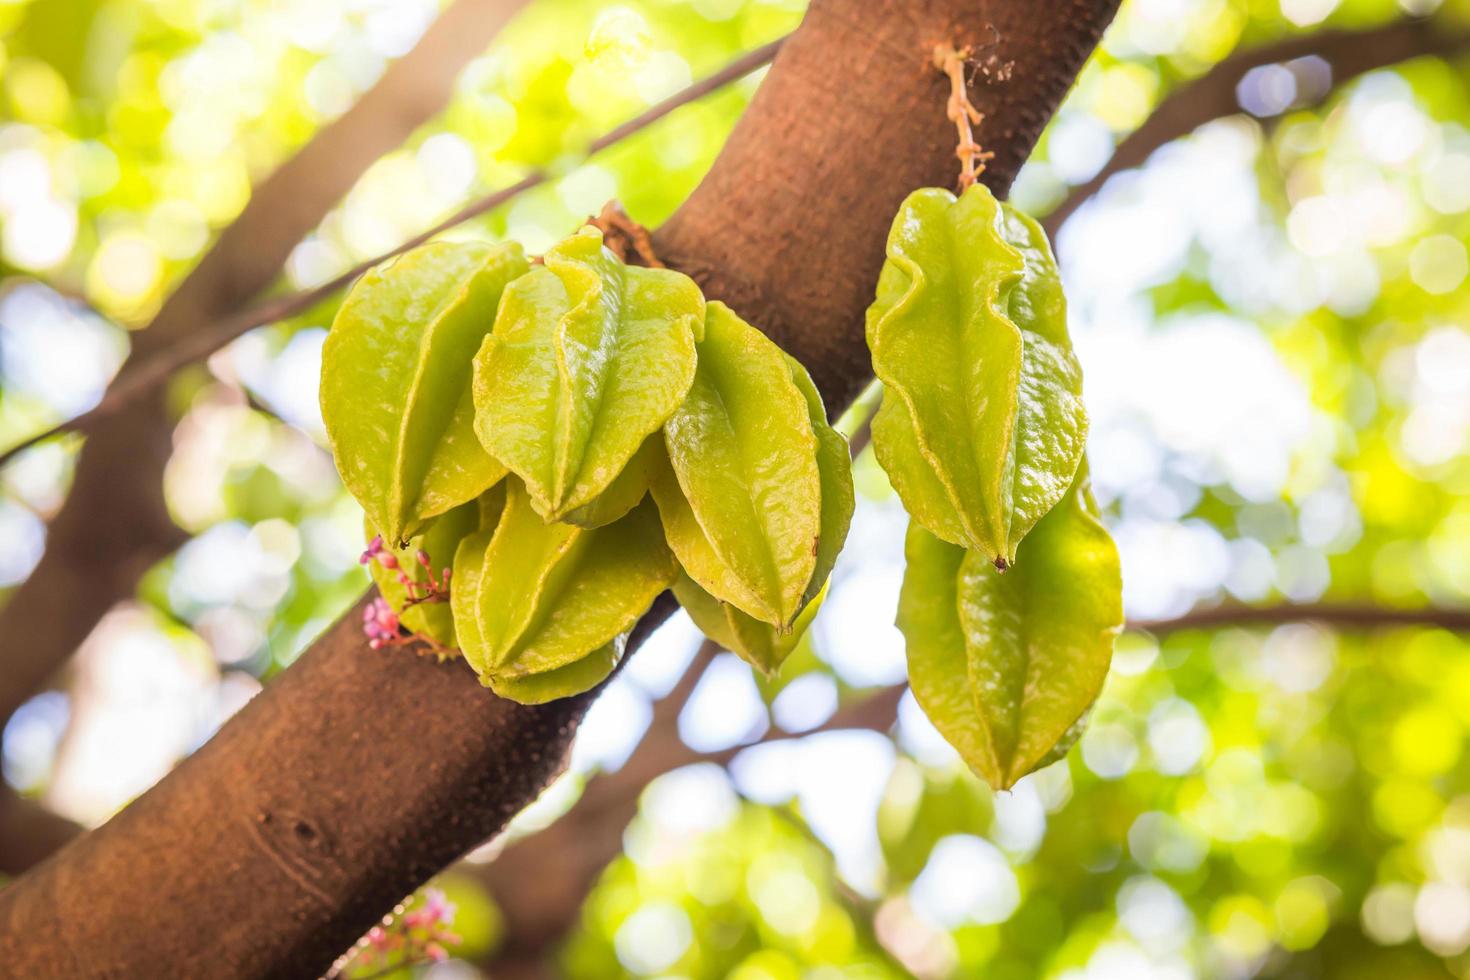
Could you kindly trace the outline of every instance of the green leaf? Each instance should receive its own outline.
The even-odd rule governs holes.
[[[711,595],[770,625],[788,628],[803,607],[816,565],[822,529],[822,478],[808,406],[780,348],[721,303],[710,303],[695,378],[685,401],[663,427],[667,458],[659,461],[651,486],[668,541],[688,575]]]
[[[517,244],[436,242],[420,247],[366,273],[343,301],[324,345],[320,398],[324,422],[342,480],[389,542],[398,544],[418,533],[429,520],[475,497],[502,478],[506,469],[487,454],[474,436],[470,388],[472,359],[492,324],[505,286],[530,268]]]
[[[908,567],[900,599],[898,623],[907,640],[911,686],[921,707],[972,768],[996,788],[1007,788],[1027,773],[1060,757],[1059,744],[1076,737],[1078,723],[1099,693],[1122,622],[1121,579],[1116,548],[1098,518],[1083,469],[1069,494],[1043,519],[1021,545],[1019,563],[1008,572],[999,573],[981,552],[965,552],[911,523],[906,548]]]
[[[415,583],[425,584],[431,573],[417,560],[417,552],[421,550],[428,556],[436,578],[452,565],[458,544],[465,536],[474,532],[479,522],[479,506],[473,502],[455,508],[431,524],[425,532],[411,539],[406,546],[397,547],[385,536],[383,545],[393,554],[401,571]],[[458,645],[450,605],[443,602],[409,604],[408,588],[400,581],[398,572],[385,568],[376,560],[367,564],[372,578],[383,597],[398,614],[402,624],[411,631],[449,647]],[[380,533],[365,519],[365,533],[369,541]]]
[[[602,245],[602,234],[590,226],[546,252],[544,264],[509,287],[493,330],[474,361],[475,431],[489,452],[525,482],[538,513],[554,521],[585,506],[609,488],[648,437],[657,431],[683,400],[695,375],[695,341],[704,319],[704,301],[698,287],[686,276],[669,270],[627,267]]]
[[[976,549],[988,559],[1014,563],[1019,542],[1066,491],[1081,459],[1087,423],[1080,399],[1081,373],[1067,337],[1065,306],[1054,260],[1041,228],[1031,219],[996,201],[981,184],[959,197],[933,187],[910,194],[893,222],[875,301],[867,313],[867,335],[875,372],[884,385],[884,398],[873,424],[874,451],[914,519],[948,542]]]
[[[593,531],[543,520],[535,513],[525,489],[518,480],[508,483],[505,508],[492,534],[484,527],[464,542],[456,554],[452,603],[465,657],[487,685],[552,672],[576,662],[625,633],[673,581],[678,568],[663,541],[653,504],[645,502],[619,521]]]

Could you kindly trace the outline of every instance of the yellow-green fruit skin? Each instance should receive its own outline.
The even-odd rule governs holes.
[[[696,373],[696,340],[704,321],[704,300],[697,286],[686,276],[670,270],[626,266],[603,245],[601,233],[589,226],[546,252],[543,265],[515,282],[506,292],[493,329],[474,358],[474,429],[487,451],[524,482],[536,512],[548,520],[561,520],[594,502],[622,474],[649,436],[657,432],[684,399]]]
[[[958,197],[936,187],[916,191],[903,203],[892,225],[874,302],[867,312],[866,334],[876,375],[885,391],[873,425],[874,450],[912,517],[940,539],[973,549],[1000,564],[1014,564],[1021,539],[1064,495],[1081,460],[1088,423],[1081,399],[1081,371],[1067,335],[1066,310],[1056,265],[1043,231],[1033,220],[998,201],[980,184]]]
[[[472,358],[493,325],[505,286],[530,269],[521,248],[514,244],[436,242],[419,247],[366,273],[343,300],[324,345],[320,397],[322,416],[340,475],[375,527],[393,544],[405,543],[435,517],[475,498],[503,477],[506,469],[483,449],[473,432]]]
[[[970,766],[997,789],[1008,788],[1026,774],[1060,756],[1101,689],[1123,621],[1120,567],[1116,547],[1097,515],[1083,467],[1069,492],[1022,542],[1016,566],[1001,574],[984,554],[946,543],[912,521],[906,543],[907,569],[900,597],[897,625],[906,637],[911,688],[919,705]]]
[[[685,572],[707,593],[758,620],[783,629],[790,627],[806,602],[820,551],[822,528],[822,473],[808,405],[781,349],[722,303],[710,303],[695,377],[687,398],[664,425],[665,454],[650,483],[667,539]]]

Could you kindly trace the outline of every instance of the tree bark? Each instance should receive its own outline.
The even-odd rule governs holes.
[[[372,163],[402,142],[446,104],[459,72],[527,0],[457,0],[351,109],[326,127],[255,189],[246,207],[169,297],[147,328],[135,334],[131,365],[197,327],[231,313],[271,284],[298,242],[318,224]],[[107,611],[134,592],[140,575],[188,538],[170,518],[163,496],[163,472],[171,452],[173,427],[161,385],[138,402],[99,423],[82,449],[68,498],[48,528],[46,551],[36,568],[0,611],[0,726],[68,660]]]
[[[457,856],[500,830],[558,771],[590,695],[535,709],[511,705],[480,689],[462,663],[435,665],[399,651],[367,652],[354,609],[197,753],[110,823],[80,839],[0,895],[0,960],[20,976],[314,976],[401,897]],[[1073,0],[1038,6],[1026,0],[815,0],[700,189],[655,238],[660,256],[697,275],[711,297],[729,301],[809,366],[831,409],[843,406],[869,377],[862,327],[890,220],[904,194],[921,185],[951,185],[956,174],[953,134],[944,115],[947,82],[930,65],[934,44],[974,45],[1010,68],[1009,80],[983,83],[972,96],[987,118],[981,138],[998,153],[985,180],[1003,193],[1116,9],[1116,0]],[[666,598],[644,621],[653,624],[668,613]]]
[[[845,406],[872,377],[864,337],[864,317],[884,256],[884,242],[893,217],[906,194],[921,186],[953,187],[958,173],[953,125],[942,112],[947,82],[929,60],[935,44],[971,46],[998,77],[1007,68],[1010,81],[977,80],[970,97],[985,117],[976,134],[995,155],[981,181],[1003,196],[1118,4],[1099,0],[1050,3],[917,1],[907,3],[815,5],[808,19],[821,30],[804,29],[790,39],[777,64],[736,129],[718,164],[685,204],[658,232],[655,242],[664,261],[693,275],[709,294],[723,299],[788,349],[799,354],[830,406]]]

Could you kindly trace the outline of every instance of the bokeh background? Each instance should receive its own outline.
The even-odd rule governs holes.
[[[868,452],[856,461],[860,508],[830,596],[807,642],[774,682],[711,650],[681,616],[638,653],[587,717],[569,773],[512,826],[512,842],[480,850],[436,882],[455,906],[453,960],[411,971],[432,978],[545,975],[828,980],[850,978],[1470,977],[1470,646],[1441,616],[1470,602],[1470,73],[1467,4],[1432,0],[1129,0],[1015,186],[1013,201],[1041,216],[1095,176],[1163,98],[1241,50],[1428,17],[1438,49],[1343,81],[1314,53],[1256,67],[1230,88],[1218,117],[1109,180],[1063,223],[1056,238],[1086,380],[1093,478],[1123,558],[1128,617],[1163,625],[1125,634],[1089,730],[1068,758],[996,796],[968,773],[906,695],[890,710],[905,668],[895,611],[905,515]],[[432,0],[0,0],[0,446],[95,405],[141,328],[270,172],[352,104],[439,14]],[[174,445],[164,484],[169,510],[190,538],[97,626],[67,670],[4,725],[4,780],[31,804],[87,826],[103,822],[204,741],[362,592],[361,517],[326,453],[315,385],[334,300],[245,336],[168,383]],[[699,182],[760,79],[757,71],[589,160],[589,140],[799,23],[803,4],[773,0],[534,0],[459,77],[445,109],[372,166],[289,257],[278,291],[316,286],[539,166],[555,179],[447,233],[454,238],[515,238],[539,252],[612,197],[654,226]],[[18,585],[40,559],[80,441],[46,442],[0,472],[0,590]],[[1195,621],[1201,609],[1320,604],[1351,611],[1354,623]],[[384,965],[355,961],[345,975],[380,975]]]

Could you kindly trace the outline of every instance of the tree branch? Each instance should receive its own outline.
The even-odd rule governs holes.
[[[377,158],[399,144],[446,103],[460,69],[478,53],[525,0],[457,0],[347,113],[328,125],[256,188],[245,208],[167,300],[149,326],[136,334],[124,375],[170,345],[182,343],[201,325],[227,315],[272,283],[293,249]],[[142,573],[181,544],[186,536],[170,519],[163,496],[163,472],[172,448],[172,425],[160,385],[95,427],[81,453],[68,499],[48,528],[46,550],[39,564],[0,612],[0,730],[8,718],[54,674],[116,602],[132,594]]]
[[[1470,29],[1430,19],[1401,19],[1370,30],[1324,30],[1238,51],[1221,61],[1200,77],[1178,87],[1163,99],[1142,125],[1119,144],[1111,158],[1095,176],[1074,188],[1042,222],[1053,238],[1063,223],[1116,173],[1142,165],[1154,151],[1213,120],[1241,112],[1236,88],[1249,71],[1267,65],[1284,63],[1308,56],[1324,59],[1331,68],[1333,89],[1369,71],[1395,65],[1419,56],[1449,56],[1470,49]]]
[[[412,887],[502,827],[558,770],[590,695],[529,709],[503,702],[479,688],[463,664],[436,665],[410,656],[367,652],[353,610],[192,757],[107,825],[72,844],[0,895],[0,960],[19,975],[114,976],[203,975],[226,978],[316,974]],[[710,297],[729,301],[809,366],[830,407],[839,410],[868,379],[861,315],[871,296],[891,215],[914,187],[951,183],[954,144],[943,113],[944,81],[927,63],[937,39],[961,45],[986,43],[1013,68],[1010,78],[973,93],[999,140],[986,181],[1003,193],[1116,9],[1116,0],[1082,0],[1039,7],[1028,0],[817,0],[782,52],[709,176],[655,238],[659,256],[698,275]],[[663,600],[644,624],[659,622],[670,606]]]
[[[1371,630],[1401,627],[1433,627],[1455,632],[1470,632],[1470,608],[1462,609],[1443,607],[1401,608],[1365,604],[1325,603],[1285,603],[1266,606],[1250,606],[1235,604],[1198,608],[1179,616],[1161,620],[1129,622],[1128,629],[1162,635],[1192,629],[1211,629],[1232,626],[1273,625],[1296,622],[1313,622],[1348,630]]]

